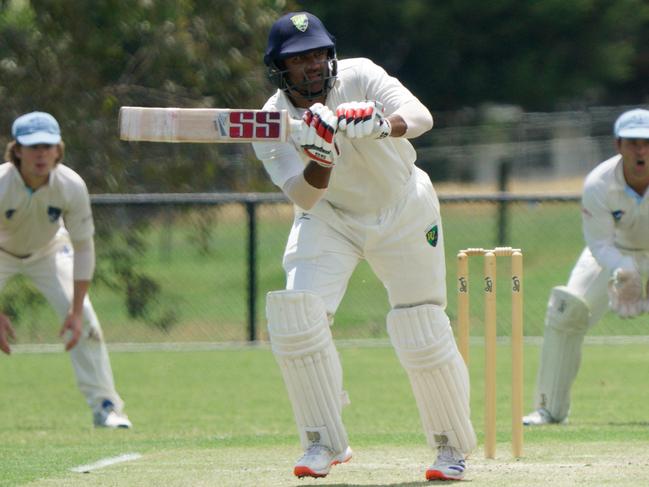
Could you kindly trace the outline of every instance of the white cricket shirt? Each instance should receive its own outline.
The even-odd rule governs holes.
[[[649,251],[649,199],[647,195],[641,196],[627,185],[623,175],[622,155],[617,155],[601,163],[589,173],[585,181],[582,199],[583,230],[586,242],[594,257],[602,267],[612,270],[620,267],[633,268],[635,263],[629,255],[625,255],[619,250],[636,251]]]
[[[317,215],[322,205],[327,203],[338,209],[356,214],[376,213],[380,209],[390,207],[401,197],[412,172],[416,156],[414,148],[407,139],[390,137],[381,140],[369,139],[350,139],[339,133],[336,138],[341,154],[332,173],[328,189],[321,200],[309,211]],[[326,100],[326,104],[333,112],[341,103],[356,101],[378,101],[383,104],[386,116],[391,114],[408,101],[416,100],[413,94],[395,78],[388,75],[385,70],[366,58],[339,60],[337,79]],[[299,133],[286,143],[253,143],[253,148],[274,183],[281,188],[288,179],[302,172],[309,160],[299,146]],[[287,110],[292,118],[300,120],[305,110],[294,106],[282,91],[278,90],[264,105],[263,110]]]
[[[94,235],[94,227],[87,187],[81,177],[70,168],[59,163],[50,174],[48,183],[34,191],[26,186],[16,166],[11,161],[0,165],[0,248],[12,254],[20,256],[32,254],[48,245],[52,241],[64,222],[72,241],[86,240]]]

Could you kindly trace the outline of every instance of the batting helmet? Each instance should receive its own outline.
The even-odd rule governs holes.
[[[335,47],[335,37],[329,33],[319,18],[309,12],[292,12],[284,15],[275,22],[270,30],[267,48],[264,57],[264,62],[268,68],[269,79],[283,91],[291,89],[297,91],[306,98],[316,98],[322,95],[326,95],[334,84],[337,72],[337,63]],[[286,58],[311,51],[318,49],[328,49],[328,60],[326,67],[324,89],[318,92],[311,92],[305,84],[298,86],[291,84],[287,78],[286,71],[282,62]]]

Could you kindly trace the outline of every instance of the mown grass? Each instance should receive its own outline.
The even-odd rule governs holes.
[[[91,416],[73,382],[70,364],[65,354],[20,354],[0,358],[0,467],[0,486],[18,486],[34,481],[36,485],[94,485],[92,479],[102,479],[96,485],[141,486],[159,485],[161,471],[175,481],[169,485],[204,485],[207,477],[213,485],[291,485],[290,464],[300,453],[291,411],[279,372],[269,349],[265,347],[199,352],[165,352],[111,353],[117,385],[136,428],[130,431],[95,430],[91,425]],[[557,452],[563,452],[560,460],[567,464],[596,444],[599,451],[615,454],[649,439],[648,389],[644,387],[647,364],[646,345],[604,346],[585,346],[582,370],[574,387],[571,423],[564,426],[525,430],[526,457],[518,469],[525,469],[528,462],[556,461]],[[433,458],[426,448],[415,405],[405,374],[389,346],[341,348],[346,387],[353,401],[344,414],[351,442],[362,462],[373,464],[372,458],[363,457],[363,451],[386,451],[395,450],[406,464],[424,465]],[[498,382],[498,459],[485,470],[493,470],[500,463],[509,462],[510,421],[508,349],[502,345],[499,349]],[[473,422],[481,442],[483,427],[482,346],[473,345],[471,361]],[[129,452],[137,452],[144,456],[131,466],[113,466],[85,476],[69,472],[71,468]],[[526,406],[530,405],[540,348],[530,345],[525,348]],[[217,475],[235,467],[243,473],[229,481]],[[636,474],[637,486],[649,481],[649,469]],[[611,459],[606,453],[591,460],[592,468]],[[258,470],[269,474],[267,483],[253,475]],[[480,466],[481,450],[473,455]],[[344,475],[343,466],[334,473]],[[537,485],[550,485],[537,479]]]

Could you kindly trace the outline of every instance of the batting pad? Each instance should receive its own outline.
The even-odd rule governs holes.
[[[408,374],[428,443],[432,447],[450,445],[466,454],[475,449],[477,441],[470,419],[469,392],[469,378],[467,369],[454,341],[448,318],[443,309],[435,305],[423,305],[409,308],[394,309],[388,314],[387,321],[388,333],[402,365]]]
[[[565,286],[558,286],[552,289],[547,310],[541,360],[538,376],[535,403],[536,408],[542,407],[546,409],[556,421],[563,421],[568,415],[570,403],[570,390],[580,366],[583,341],[588,328],[590,314],[589,307],[586,301]]]
[[[293,409],[303,448],[307,449],[312,444],[328,445],[335,453],[344,452],[348,446],[348,437],[342,421],[342,407],[349,402],[342,388],[342,370],[338,354],[333,341],[324,304],[321,298],[311,293],[291,291],[278,291],[268,293],[266,307],[269,334],[273,352],[280,367]]]

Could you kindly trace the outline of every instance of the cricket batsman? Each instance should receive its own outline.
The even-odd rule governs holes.
[[[465,477],[465,456],[477,446],[469,409],[469,375],[454,340],[446,310],[444,240],[438,199],[429,177],[415,166],[416,152],[409,141],[432,129],[433,121],[429,110],[401,83],[368,58],[337,60],[335,39],[316,16],[304,11],[282,15],[272,26],[264,59],[270,78],[278,88],[265,104],[263,110],[287,110],[293,118],[302,120],[302,129],[287,142],[252,144],[270,177],[295,205],[295,217],[285,249],[283,264],[286,274],[286,289],[268,293],[266,307],[270,341],[288,392],[304,454],[293,467],[296,477],[326,477],[333,465],[350,461],[352,454],[341,411],[350,402],[343,388],[343,372],[330,327],[353,271],[361,259],[365,259],[385,286],[391,309],[387,316],[387,329],[398,358],[408,374],[428,443],[438,454],[425,473],[426,478],[456,480]]]

